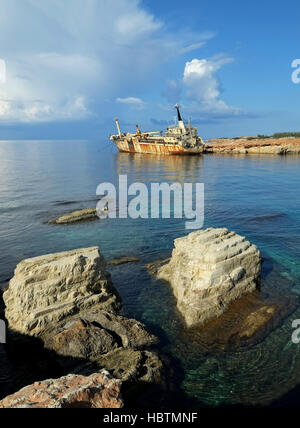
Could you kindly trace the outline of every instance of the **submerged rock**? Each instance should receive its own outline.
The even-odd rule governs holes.
[[[95,220],[99,219],[97,212],[95,208],[90,208],[88,209],[78,210],[68,214],[66,214],[62,216],[57,219],[50,222],[50,224],[69,224],[90,220]]]
[[[110,311],[118,310],[121,306],[120,298],[112,283],[110,275],[105,269],[105,262],[97,247],[80,249],[47,255],[25,260],[18,264],[13,278],[10,282],[8,289],[3,296],[6,307],[5,314],[11,329],[27,335],[38,336],[51,324],[56,324],[67,317],[93,307]]]
[[[108,261],[107,264],[108,265],[116,266],[129,263],[136,263],[140,261],[140,259],[136,257],[129,257],[126,256],[122,257]]]
[[[104,367],[112,373],[112,375],[124,382],[132,383],[137,381],[143,383],[159,383],[162,369],[162,363],[155,353],[147,351],[138,351],[130,348],[126,349],[119,348],[105,355],[98,359],[97,364],[102,367]]]
[[[201,324],[224,313],[231,303],[245,294],[254,291],[260,283],[261,267],[261,260],[260,253],[256,246],[249,242],[243,237],[225,228],[220,229],[209,228],[209,229],[196,231],[183,238],[176,239],[172,257],[168,264],[158,269],[158,278],[168,281],[171,285],[177,301],[177,306],[184,318],[187,326]]]
[[[281,324],[283,320],[297,308],[295,296],[275,292],[267,287],[268,289],[267,293],[262,293],[257,290],[252,293],[247,294],[233,302],[228,309],[221,315],[208,321],[203,325],[198,325],[184,330],[182,339],[189,353],[195,352],[194,346],[198,352],[211,353],[231,351],[243,348],[249,348],[264,340],[267,335]]]
[[[18,392],[5,398],[4,400],[0,401],[0,408],[119,408],[123,407],[123,402],[120,395],[121,381],[113,378],[104,369],[102,372],[94,374],[88,377],[73,374],[57,379],[51,379],[35,383],[22,389]]]
[[[272,319],[277,310],[277,305],[265,305],[252,312],[244,318],[240,325],[239,325],[237,330],[235,334],[237,335],[239,339],[248,339],[252,337],[267,323]],[[235,335],[233,333],[232,337]]]

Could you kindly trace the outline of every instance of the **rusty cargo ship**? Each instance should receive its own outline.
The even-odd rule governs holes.
[[[118,130],[118,134],[110,136],[111,141],[115,143],[120,152],[122,152],[156,154],[173,155],[198,155],[202,153],[204,145],[202,138],[198,136],[197,128],[191,126],[190,120],[187,126],[183,121],[178,104],[176,105],[178,124],[168,127],[166,132],[163,135],[162,131],[152,132],[142,132],[137,124],[136,129],[136,133],[122,133],[120,127],[118,119],[115,119],[116,125]]]

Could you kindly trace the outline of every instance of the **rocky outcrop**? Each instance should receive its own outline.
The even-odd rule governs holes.
[[[240,297],[255,290],[260,283],[261,265],[260,253],[256,246],[249,242],[243,237],[225,228],[219,229],[208,228],[210,229],[196,231],[185,237],[175,240],[175,245],[170,262],[158,270],[158,278],[164,279],[170,283],[177,301],[177,306],[184,318],[187,326],[201,324],[224,313],[231,303]]]
[[[279,155],[292,154],[300,154],[300,138],[288,138],[247,138],[225,139],[215,139],[211,140],[204,145],[204,153],[219,153],[242,154],[275,154]]]
[[[111,281],[110,275],[105,269],[105,263],[97,247],[93,247],[42,256],[22,261],[17,267],[13,279],[9,282],[9,287],[3,296],[6,307],[5,314],[11,329],[27,335],[38,336],[51,324],[55,324],[70,316],[90,308],[96,308],[100,310],[114,311],[120,308],[120,298]]]
[[[44,370],[40,378],[53,377],[72,372],[81,375],[90,375],[107,368],[116,378],[126,381],[125,392],[130,395],[132,391],[143,390],[146,384],[157,383],[162,371],[162,363],[155,353],[144,349],[158,342],[156,336],[149,333],[144,325],[136,320],[120,316],[121,300],[111,281],[110,275],[106,270],[106,265],[97,247],[93,247],[43,256],[22,261],[17,267],[8,288],[4,294],[4,299],[6,306],[5,314],[9,324],[9,347],[12,354],[26,354],[31,359],[31,351],[40,355],[38,361],[42,361],[42,366],[51,367],[51,374],[44,376]]]
[[[22,389],[18,392],[5,398],[4,400],[0,401],[0,408],[119,408],[123,407],[123,402],[120,395],[121,381],[111,377],[108,372],[104,371],[94,374],[88,377],[73,374],[57,379],[51,379],[35,383]]]
[[[51,220],[50,224],[55,224],[59,225],[70,224],[85,221],[91,220],[95,220],[99,219],[97,212],[95,208],[88,208],[90,209],[85,209],[76,211],[62,216],[55,220]]]

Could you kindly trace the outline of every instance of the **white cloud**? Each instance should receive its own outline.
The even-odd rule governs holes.
[[[46,121],[85,118],[99,109],[104,99],[125,98],[128,93],[132,93],[142,87],[165,62],[169,61],[178,55],[198,48],[214,35],[210,33],[189,33],[178,30],[177,34],[170,33],[166,24],[150,13],[144,10],[139,0],[48,0],[0,0],[0,25],[1,31],[0,52],[7,65],[7,83],[0,86],[0,121]]]
[[[195,111],[217,114],[220,113],[236,114],[240,113],[240,109],[235,108],[228,105],[220,98],[221,94],[221,85],[216,72],[224,65],[233,62],[233,58],[220,55],[209,59],[194,59],[191,61],[186,63],[183,78],[183,83],[186,89],[186,99],[192,102],[191,108]]]
[[[183,47],[180,49],[180,53],[184,54],[192,51],[197,50],[204,46],[208,40],[212,39],[215,35],[213,32],[206,32],[202,34],[200,38],[199,39],[199,35],[197,36],[191,34],[190,40],[191,39],[192,40],[196,38],[198,39],[197,42],[194,42],[188,45]]]
[[[118,97],[116,100],[117,103],[126,104],[132,107],[140,110],[141,109],[146,108],[144,107],[148,104],[139,98],[134,97],[120,98]]]

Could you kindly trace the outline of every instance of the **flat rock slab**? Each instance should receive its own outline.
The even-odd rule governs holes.
[[[50,224],[63,225],[76,223],[84,221],[99,220],[96,209],[95,208],[91,208],[89,209],[85,209],[72,212],[73,213],[66,214],[62,216],[55,220],[50,221]]]
[[[101,373],[97,373],[87,377],[73,374],[57,379],[51,379],[35,383],[22,389],[18,392],[5,398],[4,400],[0,401],[0,408],[119,408],[123,407],[123,402],[120,395],[121,381],[111,377],[104,369]]]

